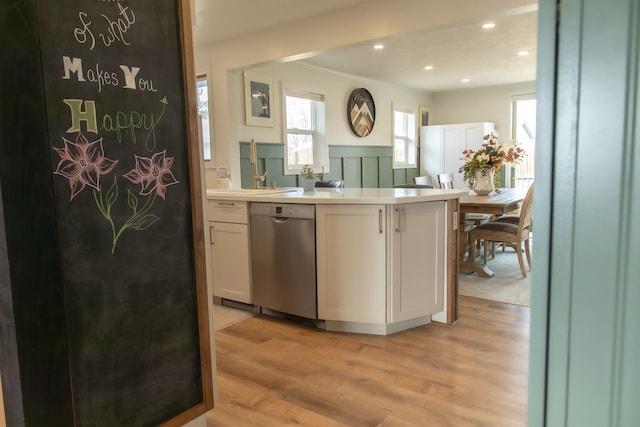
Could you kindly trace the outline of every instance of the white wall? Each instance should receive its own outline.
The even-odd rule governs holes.
[[[245,120],[244,70],[228,71],[227,76],[228,107],[227,122],[229,140],[224,144],[229,153],[226,157],[218,150],[210,167],[225,167],[231,169],[233,186],[239,186],[239,142],[253,139],[258,142],[283,143],[284,138],[283,105],[282,89],[286,85],[319,93],[325,96],[326,124],[326,140],[328,145],[359,145],[392,146],[392,109],[394,104],[414,107],[417,115],[420,105],[430,106],[431,96],[428,92],[368,79],[344,75],[310,66],[295,61],[273,64],[253,68],[250,70],[273,79],[273,112],[275,119],[275,127],[247,126]],[[363,86],[373,95],[376,111],[376,120],[371,134],[365,137],[357,137],[351,132],[347,118],[347,105],[348,97],[352,90]],[[208,188],[215,187],[215,173],[209,168],[207,183]]]
[[[430,119],[430,124],[435,125],[478,122],[493,122],[502,140],[510,139],[511,104],[512,96],[536,93],[535,81],[521,84],[488,87],[464,90],[441,92],[433,94]]]
[[[481,21],[487,17],[510,12],[522,7],[530,6],[532,0],[484,0],[480,2],[470,2],[466,0],[432,1],[420,0],[368,1],[366,9],[358,6],[261,31],[203,46],[195,46],[196,71],[207,71],[210,77],[209,81],[211,97],[210,111],[213,115],[213,163],[204,167],[226,166],[230,168],[235,186],[239,184],[239,160],[236,145],[241,131],[234,122],[231,112],[240,110],[237,98],[228,92],[237,86],[237,71],[256,65],[263,65],[302,57],[326,50],[367,42],[400,33],[423,28],[442,28],[466,22]],[[215,181],[209,168],[207,186]],[[228,82],[229,72],[233,75]],[[255,140],[261,140],[260,136],[256,136]]]
[[[392,146],[392,102],[415,107],[417,115],[419,105],[430,105],[431,95],[427,92],[377,81],[342,75],[295,62],[290,62],[271,65],[254,70],[263,74],[273,76],[275,89],[274,94],[274,108],[276,116],[275,128],[263,128],[252,126],[245,126],[244,103],[236,108],[230,116],[230,125],[239,127],[238,136],[240,140],[247,141],[252,138],[261,142],[274,142],[283,143],[284,135],[282,87],[288,85],[299,88],[304,88],[325,95],[326,123],[327,133],[326,138],[328,145],[363,145]],[[347,118],[347,105],[348,97],[352,90],[364,86],[373,96],[376,112],[376,120],[371,134],[365,137],[358,137],[351,132]],[[236,99],[243,99],[243,88],[234,75],[234,81],[229,90],[230,96]],[[239,77],[242,78],[242,73],[238,71]]]
[[[503,139],[509,139],[512,96],[535,93],[535,82],[432,93],[365,79],[330,72],[295,62],[287,62],[258,67],[251,70],[274,78],[273,106],[275,117],[275,127],[245,126],[244,85],[243,70],[227,72],[229,97],[228,128],[233,130],[234,139],[226,144],[229,154],[228,160],[218,155],[213,166],[239,169],[238,141],[249,141],[283,143],[282,84],[288,84],[325,94],[327,117],[327,141],[329,145],[367,145],[390,146],[392,139],[392,103],[414,106],[417,110],[419,105],[430,106],[430,125],[478,122],[492,122],[496,124],[496,129]],[[347,122],[346,107],[348,94],[357,87],[365,87],[371,92],[376,106],[376,122],[372,133],[364,138],[356,137],[351,131]],[[215,187],[214,174],[210,170],[207,187]],[[239,186],[239,176],[235,181]]]

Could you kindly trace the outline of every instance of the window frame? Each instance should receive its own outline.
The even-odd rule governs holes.
[[[320,90],[283,83],[282,88],[282,109],[284,156],[284,175],[298,175],[303,165],[299,164],[291,165],[289,162],[289,149],[288,138],[289,134],[310,135],[312,138],[313,154],[314,162],[309,165],[315,173],[319,173],[324,169],[325,173],[329,172],[328,163],[328,152],[326,144],[326,106],[325,95]],[[288,128],[287,117],[287,98],[288,96],[311,100],[313,104],[311,122],[312,120],[312,130],[292,128]]]
[[[418,133],[417,114],[417,108],[414,106],[399,104],[392,104],[392,139],[391,143],[392,147],[392,155],[393,169],[406,169],[418,167],[417,162],[417,137]],[[413,116],[413,126],[410,126],[410,123],[405,123],[404,127],[402,128],[403,132],[406,131],[407,135],[399,135],[396,131],[396,111],[404,114]],[[396,139],[400,139],[404,140],[404,146],[405,158],[398,160],[396,157]],[[413,135],[408,134],[412,130]],[[409,160],[412,157],[412,161]]]
[[[213,139],[212,124],[213,124],[211,111],[212,101],[211,92],[210,87],[211,87],[208,76],[208,73],[204,72],[196,73],[196,99],[198,103],[198,109],[197,113],[198,117],[198,129],[201,157],[205,164],[213,164]],[[205,129],[202,124],[203,116],[200,112],[198,91],[203,81],[207,91],[207,111],[206,115],[209,127],[207,132],[209,147],[208,154],[205,148]]]
[[[533,101],[538,102],[537,95],[535,92],[523,93],[511,94],[510,101],[510,132],[511,140],[517,141],[516,135],[517,133],[518,103],[521,101]],[[504,180],[507,187],[519,187],[515,181],[515,177],[513,175],[515,165],[508,165],[504,168],[505,172]],[[527,151],[528,155],[524,161],[528,162],[532,162],[531,170],[535,172],[535,157],[531,160],[530,156],[534,156],[535,154],[535,149],[529,146]],[[535,137],[534,139],[534,148],[535,146]]]

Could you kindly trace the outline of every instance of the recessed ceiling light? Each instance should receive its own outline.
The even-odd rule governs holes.
[[[464,78],[460,81],[463,83],[468,83],[470,80],[468,78]]]
[[[379,49],[383,49],[384,47],[384,45],[382,44],[376,44],[375,46],[374,44],[374,49],[379,50]]]
[[[483,29],[491,29],[495,27],[495,23],[491,22],[486,22],[488,23],[484,23],[482,26]]]
[[[519,56],[526,56],[530,53],[527,51],[521,51],[516,54]]]
[[[428,65],[424,67],[424,69],[429,71],[433,69],[434,67],[432,65]]]

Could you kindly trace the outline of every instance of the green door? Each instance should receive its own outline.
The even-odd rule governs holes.
[[[563,0],[559,2],[542,0],[540,4],[538,94],[538,134],[536,158],[536,182],[532,327],[530,363],[529,426],[640,426],[640,175],[639,117],[640,2],[636,0]]]

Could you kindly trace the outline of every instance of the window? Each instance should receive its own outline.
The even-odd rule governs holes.
[[[200,136],[202,143],[204,161],[211,161],[211,148],[209,120],[208,97],[208,90],[206,74],[199,74],[197,77],[197,91],[198,113],[200,125]]]
[[[325,119],[324,96],[320,94],[285,87],[284,91],[285,107],[285,174],[298,174],[303,166],[308,165],[316,172],[320,172],[325,162],[326,151],[325,134]]]
[[[521,95],[512,97],[512,133],[511,138],[516,141],[525,150],[526,154],[522,160],[511,168],[507,168],[509,175],[506,177],[510,183],[512,187],[521,188],[526,188],[534,181],[535,161],[536,117],[536,113],[537,101],[534,94],[529,95]]]
[[[393,168],[407,168],[416,167],[416,110],[410,107],[394,106],[393,141]]]

